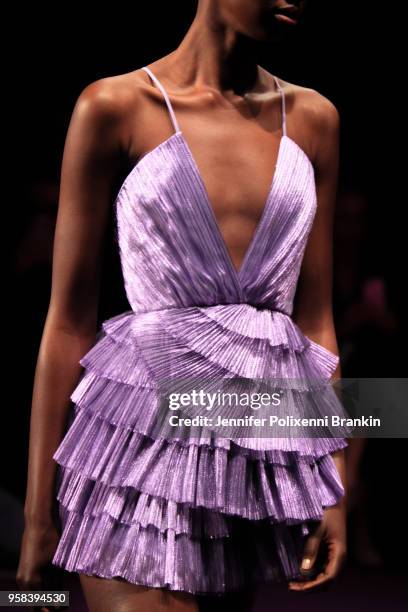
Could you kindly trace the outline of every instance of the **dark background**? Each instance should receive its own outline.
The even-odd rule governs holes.
[[[6,52],[8,68],[3,74],[4,100],[3,152],[7,153],[4,181],[5,233],[8,290],[3,328],[7,349],[4,385],[2,457],[0,483],[15,522],[12,541],[8,541],[0,554],[4,566],[12,571],[17,559],[15,553],[21,527],[21,505],[24,500],[30,405],[35,363],[50,294],[52,244],[58,194],[58,184],[64,139],[75,100],[85,86],[96,79],[133,70],[158,59],[178,46],[195,13],[195,1],[180,0],[130,3],[96,4],[63,3],[45,8],[37,3],[34,8],[25,8],[8,20],[13,42]],[[334,307],[344,376],[394,377],[407,375],[404,340],[406,303],[403,298],[406,273],[404,209],[404,172],[399,151],[404,149],[400,118],[404,115],[401,97],[402,64],[396,25],[400,16],[394,10],[369,1],[311,0],[302,24],[284,42],[264,47],[261,65],[283,79],[318,90],[336,105],[341,115],[341,159],[335,247]],[[406,554],[400,538],[405,527],[399,465],[406,462],[406,440],[368,440],[360,467],[365,501],[361,507],[383,564],[379,576],[387,576],[383,595],[396,588],[391,578],[399,576],[406,563]],[[100,311],[100,321],[128,308],[113,237],[107,241]],[[349,279],[350,265],[354,272]]]

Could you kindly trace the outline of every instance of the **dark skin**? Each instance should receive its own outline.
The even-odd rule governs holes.
[[[103,243],[117,184],[139,159],[173,133],[163,98],[144,71],[137,71],[99,80],[84,88],[75,105],[65,143],[54,248],[51,300],[42,338],[35,375],[31,419],[28,482],[25,509],[26,522],[17,577],[20,588],[37,589],[46,585],[44,573],[52,558],[60,535],[53,519],[56,466],[52,456],[64,435],[70,396],[82,369],[78,362],[95,341]],[[256,0],[199,0],[196,17],[178,48],[149,66],[168,90],[179,124],[197,162],[233,264],[239,268],[261,215],[276,163],[281,132],[281,100],[270,74],[256,64],[258,45],[295,26],[300,14],[291,14],[292,23],[279,16],[278,9],[303,8],[303,3]],[[280,80],[285,90],[288,134],[307,154],[315,169],[318,202],[316,216],[303,259],[292,317],[307,336],[338,354],[332,311],[332,229],[338,171],[339,115],[334,105],[317,91]],[[194,595],[132,585],[120,579],[109,580],[81,575],[81,581],[90,611],[198,611],[200,602]],[[336,506],[325,510],[323,520],[307,541],[302,566],[312,569],[319,549],[328,552],[319,576],[288,584],[291,591],[309,591],[326,585],[336,577],[344,561],[346,548],[345,499]],[[333,455],[342,480],[345,484],[344,454],[342,450]],[[240,597],[241,609],[250,609],[247,598]],[[340,365],[334,373],[334,378],[340,377]]]

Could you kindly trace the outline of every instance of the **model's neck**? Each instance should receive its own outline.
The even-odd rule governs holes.
[[[192,85],[196,88],[213,89],[221,91],[231,90],[238,95],[252,89],[256,83],[258,75],[258,65],[259,43],[243,35],[235,30],[223,20],[213,6],[203,11],[198,10],[195,18],[183,39],[177,48],[169,57],[169,64],[178,83],[182,83],[186,86]]]

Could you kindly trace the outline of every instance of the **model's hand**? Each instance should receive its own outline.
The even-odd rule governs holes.
[[[301,564],[302,580],[289,582],[289,589],[295,591],[310,591],[325,587],[337,576],[344,563],[346,556],[346,512],[344,499],[338,504],[326,509],[321,523],[317,524],[316,528],[309,536],[306,541]]]
[[[19,564],[17,571],[16,580],[18,587],[22,590],[61,590],[62,580],[62,571],[51,564],[60,536],[54,523],[51,521],[27,521],[23,535]],[[50,612],[50,609],[46,607],[40,607],[41,612]],[[52,610],[58,608],[53,605]]]

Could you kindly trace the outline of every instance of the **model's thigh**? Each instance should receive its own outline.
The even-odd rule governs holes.
[[[107,579],[80,574],[80,580],[87,604],[90,612],[198,612],[199,609],[194,595],[157,588],[151,588],[132,584],[121,579]]]

